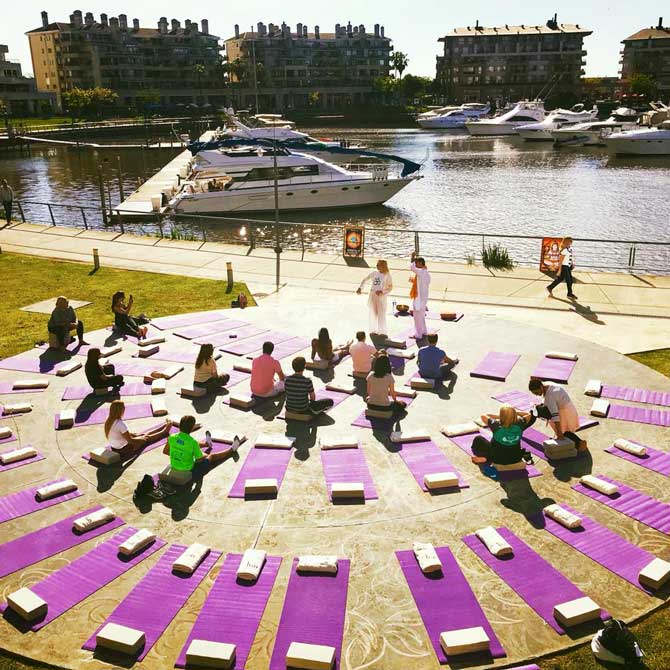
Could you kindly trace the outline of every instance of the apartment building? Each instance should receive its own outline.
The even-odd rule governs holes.
[[[38,92],[34,78],[23,76],[21,63],[7,59],[8,46],[0,44],[0,100],[4,104],[0,106],[10,115],[27,115],[51,111],[55,106],[55,98],[54,94]]]
[[[585,61],[584,39],[593,32],[579,25],[559,23],[556,15],[543,25],[507,25],[495,27],[484,27],[477,22],[472,26],[457,28],[438,40],[443,44],[443,54],[437,58],[436,78],[446,99],[451,102],[515,101],[522,99],[533,99],[540,95],[549,102],[558,101],[565,103],[572,99],[578,102]]]
[[[224,102],[224,80],[218,37],[209,33],[208,21],[204,18],[200,23],[186,19],[183,28],[179,20],[161,17],[156,28],[143,28],[135,18],[129,26],[126,14],[115,17],[102,13],[97,21],[90,11],[83,16],[81,11],[75,10],[67,22],[49,22],[48,14],[43,10],[41,27],[27,32],[38,90],[55,93],[60,109],[63,93],[76,87],[82,88],[105,87],[117,92],[121,104],[132,105],[146,98],[148,92],[158,97],[163,107],[191,104],[221,106]]]
[[[390,76],[391,39],[385,36],[384,27],[376,24],[372,32],[368,32],[363,24],[357,26],[336,24],[334,32],[322,32],[317,25],[311,33],[306,25],[298,23],[294,32],[285,22],[280,25],[259,23],[254,30],[242,32],[236,24],[234,36],[225,41],[227,63],[231,85],[231,95],[236,107],[256,107],[256,98],[260,110],[275,111],[313,107],[328,109],[373,103],[378,97],[373,84],[377,78]]]
[[[663,18],[660,17],[657,26],[642,29],[623,40],[624,47],[621,52],[621,78],[624,83],[629,82],[634,75],[647,75],[653,81],[658,96],[667,103],[670,95],[670,27],[663,26]]]

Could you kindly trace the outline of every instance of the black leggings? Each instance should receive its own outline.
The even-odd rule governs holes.
[[[383,412],[392,411],[394,417],[399,415],[406,409],[406,405],[397,401],[395,401],[390,404],[385,406],[381,405],[378,405],[367,403],[367,408],[371,410]]]
[[[215,392],[226,385],[230,379],[230,375],[224,373],[222,375],[208,379],[207,381],[203,382],[194,381],[193,386],[200,388],[205,388],[209,394],[210,393]]]
[[[126,314],[115,313],[115,327],[121,334],[139,337],[139,325],[132,317]]]
[[[481,435],[477,435],[473,441],[471,449],[474,456],[486,458],[488,463],[492,462],[494,451],[500,449],[501,447],[493,445],[492,441],[488,440]],[[518,446],[517,449],[519,457],[515,462],[522,460],[526,460],[530,455],[530,452]]]
[[[48,327],[48,332],[56,335],[61,346],[65,346],[65,339],[70,330],[69,326],[57,326],[55,327]],[[76,324],[76,330],[77,336],[80,341],[83,340],[84,330],[84,325],[82,321],[78,320]]]
[[[10,201],[3,201],[3,205],[4,207],[7,224],[11,223],[11,217],[13,205],[13,200],[8,200]]]
[[[546,289],[551,292],[557,286],[562,282],[565,281],[567,288],[567,292],[568,296],[572,296],[572,288],[573,284],[572,269],[569,265],[562,265],[561,268],[560,274],[552,281]]]

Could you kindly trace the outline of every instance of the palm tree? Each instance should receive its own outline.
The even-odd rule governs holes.
[[[395,51],[392,58],[392,66],[394,70],[398,72],[400,79],[402,79],[403,71],[407,68],[409,60],[406,54],[399,51]]]

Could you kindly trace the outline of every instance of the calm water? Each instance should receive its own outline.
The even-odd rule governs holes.
[[[462,260],[468,255],[480,253],[483,233],[495,242],[494,235],[519,234],[670,242],[670,158],[625,159],[610,157],[602,147],[555,150],[550,143],[529,143],[517,138],[472,138],[460,131],[340,129],[309,129],[312,136],[359,138],[375,150],[393,152],[424,164],[423,179],[409,185],[384,206],[331,212],[282,214],[283,221],[346,224],[355,222],[386,230],[368,232],[367,249],[394,255],[409,253],[415,243],[412,231],[473,233],[468,238],[421,233],[421,252],[434,257]],[[169,151],[142,151],[135,149],[101,151],[60,148],[33,148],[31,154],[0,154],[0,175],[8,179],[21,200],[99,206],[96,166],[101,161],[113,204],[118,203],[117,158],[120,154],[125,192],[133,191],[139,176],[155,172],[176,153]],[[627,266],[629,247],[580,242],[576,249],[579,262],[603,268]],[[670,271],[670,254],[666,247],[638,247],[636,267]],[[205,223],[207,239],[243,241],[250,233],[248,224]],[[333,250],[342,244],[336,233],[313,227],[305,233],[306,248]],[[535,262],[540,242],[501,239],[517,262]],[[31,204],[25,208],[27,219],[49,221],[48,208]],[[57,221],[82,222],[79,212],[54,209]],[[181,220],[179,227],[201,237],[200,225]],[[255,230],[258,243],[271,239],[271,228]],[[285,245],[292,246],[300,243],[293,233],[285,233]],[[91,212],[89,225],[100,225]],[[144,230],[151,229],[151,224],[141,224]]]

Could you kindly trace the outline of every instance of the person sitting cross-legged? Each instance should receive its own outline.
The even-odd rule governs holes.
[[[284,391],[284,383],[285,377],[280,362],[273,357],[274,344],[268,341],[263,343],[262,354],[253,360],[251,373],[250,388],[253,395],[263,398],[269,398],[278,395]],[[277,381],[274,380],[276,375]]]
[[[304,376],[306,361],[304,357],[295,357],[292,362],[292,366],[294,374],[287,376],[284,381],[286,396],[286,400],[285,407],[286,411],[298,414],[310,414],[318,415],[334,405],[333,399],[329,398],[318,400],[317,401],[313,384],[311,379]]]
[[[312,344],[311,359],[314,360],[318,359],[323,361],[327,361],[330,365],[334,365],[347,355],[352,342],[350,340],[346,345],[334,346],[327,328],[324,327],[319,330],[317,338],[312,339]]]
[[[124,383],[124,376],[115,374],[115,369],[113,364],[109,363],[102,365],[100,361],[101,355],[100,349],[93,347],[87,351],[87,359],[85,365],[85,375],[88,382],[94,391],[111,387],[120,388]]]
[[[375,359],[373,365],[373,370],[369,374],[367,378],[367,394],[366,399],[367,407],[372,410],[383,411],[391,410],[395,413],[402,411],[406,407],[406,403],[398,399],[395,389],[390,361],[387,355],[380,354]]]
[[[445,351],[437,347],[438,338],[438,334],[429,334],[425,337],[428,343],[427,346],[421,347],[418,354],[418,366],[420,375],[426,379],[434,379],[443,380],[447,378],[454,366],[458,364],[459,360],[448,356]]]
[[[356,333],[356,342],[350,346],[349,351],[352,359],[354,375],[366,375],[371,371],[374,358],[377,352],[376,348],[372,345],[366,342],[366,334],[363,330]]]
[[[535,415],[523,412],[519,412],[511,406],[505,404],[500,409],[499,415],[489,414],[480,416],[482,421],[492,431],[492,437],[490,441],[481,435],[476,436],[472,444],[472,461],[477,464],[510,465],[517,463],[523,460],[529,463],[533,463],[532,454],[521,446],[521,438],[524,431],[534,424],[536,419]]]
[[[214,349],[212,344],[202,344],[195,363],[194,379],[193,383],[194,387],[203,388],[209,393],[215,392],[227,384],[231,376],[226,373],[219,374],[216,363],[214,359]]]

